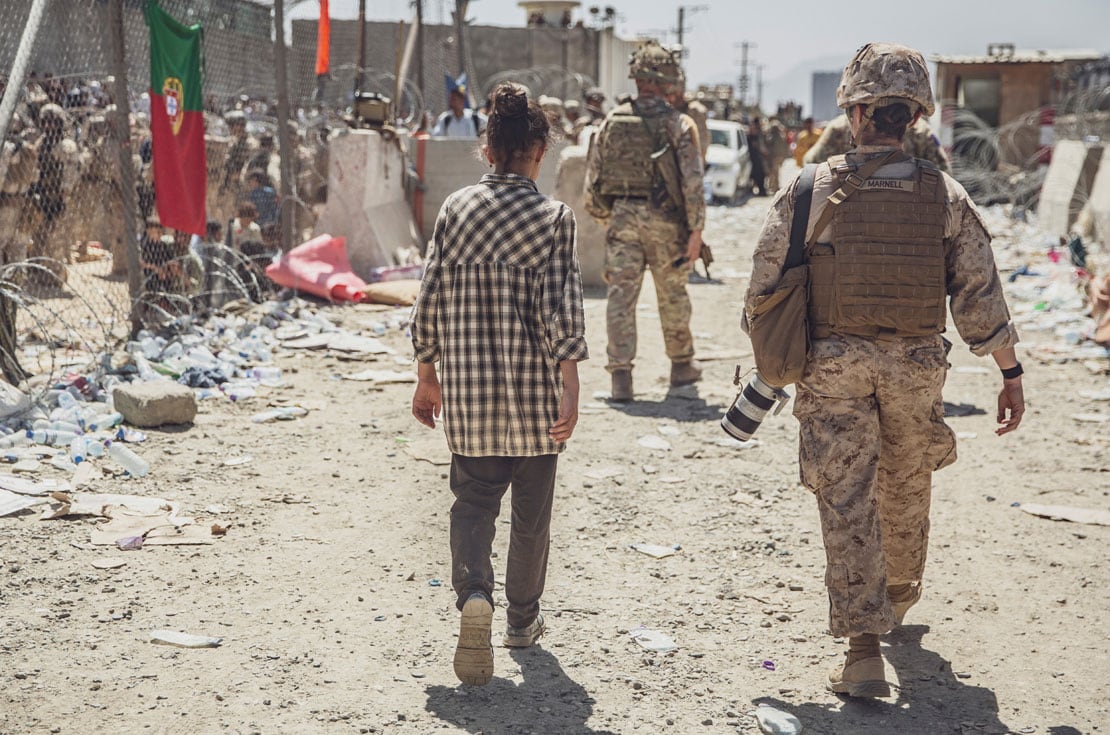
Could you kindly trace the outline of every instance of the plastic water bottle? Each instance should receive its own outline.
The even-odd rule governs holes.
[[[106,443],[108,455],[134,477],[144,477],[149,471],[149,463],[122,443],[110,441]]]
[[[103,414],[95,417],[87,423],[88,431],[98,431],[112,428],[122,423],[123,419],[122,415],[118,412],[113,412],[108,414]]]
[[[256,393],[255,389],[249,385],[237,385],[227,388],[227,395],[232,401],[236,401],[254,397]]]
[[[32,443],[30,438],[24,433],[18,433],[0,438],[0,448],[12,448],[20,446],[26,446]]]
[[[57,396],[57,404],[60,409],[69,409],[77,404],[77,400],[72,394],[65,390],[61,390]]]
[[[88,449],[88,441],[82,436],[77,436],[69,443],[69,456],[71,461],[75,464],[79,464],[87,459]]]
[[[71,422],[59,420],[52,421],[44,419],[38,419],[33,422],[32,427],[33,430],[41,430],[64,431],[71,432],[78,435],[84,432],[78,424]]]
[[[89,441],[86,446],[88,457],[100,457],[104,456],[106,449],[104,443],[100,439],[95,441]]]
[[[72,432],[65,431],[41,430],[29,430],[26,435],[33,443],[40,444],[49,444],[53,446],[61,446],[68,445],[77,435]]]
[[[246,372],[249,377],[260,381],[265,380],[280,380],[282,376],[282,369],[275,367],[255,367]]]

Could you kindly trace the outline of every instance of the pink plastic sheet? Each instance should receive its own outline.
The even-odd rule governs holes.
[[[363,291],[368,285],[353,272],[347,254],[345,237],[333,237],[328,234],[322,234],[291,250],[266,268],[266,275],[278,285],[303,291],[336,302],[352,301],[359,302],[365,298]]]

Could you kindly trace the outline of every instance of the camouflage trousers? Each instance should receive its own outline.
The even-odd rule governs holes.
[[[794,412],[800,424],[800,465],[802,482],[816,494],[827,559],[826,582],[830,603],[830,630],[836,636],[886,633],[895,624],[886,585],[921,581],[927,552],[932,472],[955,461],[955,437],[944,422],[941,392],[948,367],[940,337],[882,340],[837,336],[814,341],[806,371],[798,388]]]
[[[769,160],[767,175],[767,186],[769,193],[774,194],[780,187],[780,172],[786,158],[775,156],[771,156]]]
[[[608,371],[631,370],[637,347],[636,310],[645,268],[650,269],[656,289],[659,313],[667,355],[673,362],[688,362],[694,358],[693,338],[690,327],[691,305],[686,286],[692,263],[676,267],[672,264],[685,252],[688,233],[685,226],[666,217],[641,200],[619,200],[615,203],[607,234],[604,276],[607,286]]]

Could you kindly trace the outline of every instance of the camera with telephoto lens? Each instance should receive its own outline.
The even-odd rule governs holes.
[[[779,414],[791,396],[783,389],[774,387],[766,383],[757,372],[738,395],[721,421],[722,429],[731,436],[740,441],[748,441],[759,427],[769,411],[774,408],[774,415]],[[738,386],[741,381],[740,366],[737,366],[733,383]]]

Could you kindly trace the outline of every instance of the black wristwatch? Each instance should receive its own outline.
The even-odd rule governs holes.
[[[1004,379],[1012,379],[1020,377],[1024,372],[1021,363],[1019,362],[1013,367],[1000,370]]]

